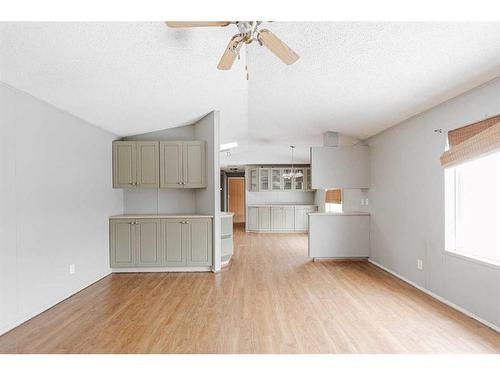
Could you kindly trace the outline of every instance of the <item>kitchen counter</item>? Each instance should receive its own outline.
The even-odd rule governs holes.
[[[309,213],[310,216],[370,216],[370,213],[364,212],[353,211],[351,212],[321,212]]]
[[[122,214],[120,215],[116,215],[110,216],[110,219],[160,219],[181,218],[213,218],[213,215],[193,214]]]

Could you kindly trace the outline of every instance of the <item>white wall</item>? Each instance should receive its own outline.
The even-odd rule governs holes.
[[[408,120],[370,139],[371,163],[371,185],[369,192],[371,219],[371,259],[407,279],[491,323],[500,328],[500,269],[475,262],[444,252],[444,171],[439,162],[439,157],[444,150],[447,131],[500,113],[500,79],[497,79]],[[424,267],[422,271],[417,270],[417,259],[423,259]],[[443,134],[435,133],[438,128],[444,129]]]
[[[207,170],[207,189],[196,189],[196,213],[213,215],[213,260],[213,268],[216,272],[221,269],[221,233],[220,210],[221,205],[220,200],[220,167],[219,163],[220,149],[219,131],[220,123],[220,115],[219,111],[213,111],[193,124],[195,139],[199,140],[203,140],[207,142],[206,156]]]
[[[0,334],[39,313],[101,278],[109,274],[108,215],[122,213],[122,191],[112,189],[112,154],[111,143],[116,137],[80,119],[59,110],[27,94],[0,83],[0,304]],[[69,274],[69,263],[76,264],[76,272],[73,276]]]

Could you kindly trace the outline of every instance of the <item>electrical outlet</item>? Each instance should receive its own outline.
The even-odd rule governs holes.
[[[69,267],[69,273],[71,274],[75,274],[76,270],[75,269],[75,264],[70,264]]]
[[[364,204],[364,199],[361,199],[360,203],[362,207]]]
[[[365,205],[368,206],[369,204],[369,200],[367,197],[365,200]]]
[[[423,261],[420,259],[418,259],[417,262],[417,267],[419,270],[423,270]]]

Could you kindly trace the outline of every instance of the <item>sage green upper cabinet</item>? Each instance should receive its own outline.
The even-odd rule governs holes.
[[[161,247],[160,220],[156,219],[139,219],[134,222],[136,255],[137,259],[135,264],[138,266],[158,266],[162,265],[163,261],[162,251]]]
[[[137,147],[137,167],[136,178],[137,186],[148,188],[157,188],[159,185],[159,142],[137,142],[136,149]]]
[[[271,171],[271,190],[276,191],[278,191],[283,189],[283,184],[282,169],[278,168],[272,168]]]
[[[134,220],[122,219],[110,221],[110,262],[112,267],[130,267],[134,265],[135,261],[134,249],[135,247],[135,239]]]
[[[206,142],[202,141],[160,141],[160,188],[203,188],[207,186],[206,179]]]
[[[182,188],[183,176],[183,166],[182,162],[183,156],[183,141],[160,141],[160,188]]]
[[[159,186],[159,171],[158,167],[159,155],[159,151],[158,142],[154,141],[115,141],[113,144],[113,188],[129,188],[133,187],[156,188]]]
[[[270,189],[270,182],[271,178],[270,177],[271,169],[267,168],[260,168],[259,173],[259,191],[269,191]]]
[[[136,176],[136,142],[115,141],[117,142],[113,142],[113,188],[119,188],[131,187],[135,186]]]
[[[305,170],[302,168],[297,168],[293,171],[297,174],[301,173],[301,176],[297,176],[293,178],[293,190],[305,190],[305,182],[304,184],[305,176]]]
[[[184,177],[183,184],[185,188],[202,188],[207,186],[206,181],[206,157],[205,153],[206,149],[206,143],[202,141],[188,141],[183,143],[183,175]]]

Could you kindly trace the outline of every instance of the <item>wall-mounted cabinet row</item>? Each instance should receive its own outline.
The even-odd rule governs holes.
[[[185,267],[212,266],[212,220],[208,218],[176,218],[174,219],[110,219],[110,263],[112,268],[126,268],[162,266],[171,267]]]
[[[207,186],[206,179],[206,142],[202,141],[114,141],[113,146],[113,188],[133,188],[137,187],[148,188],[203,188]]]
[[[256,192],[281,191],[311,191],[311,168],[307,167],[295,167],[293,171],[302,173],[302,177],[285,178],[284,176],[292,171],[292,168],[249,168],[249,191]]]
[[[248,206],[248,231],[269,232],[308,232],[308,214],[317,211],[317,206],[311,205],[300,205],[296,206]]]

